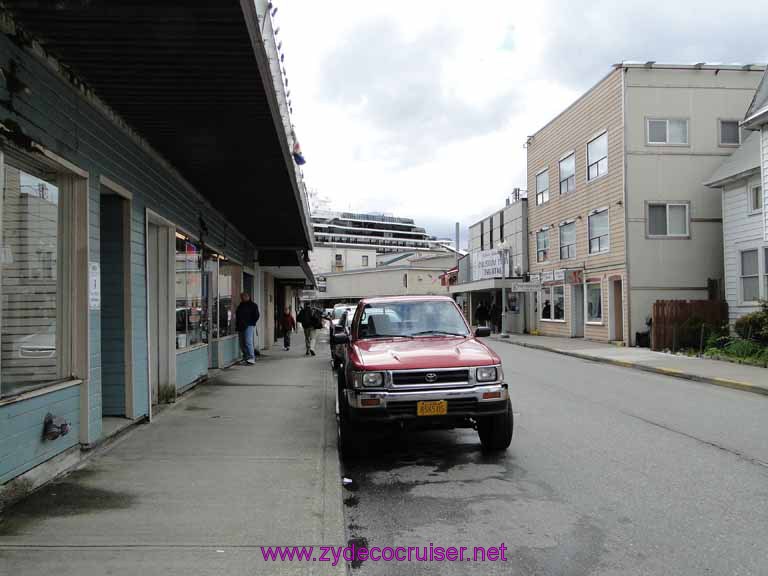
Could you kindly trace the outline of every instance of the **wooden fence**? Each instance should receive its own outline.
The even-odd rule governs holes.
[[[652,350],[671,350],[675,351],[682,348],[694,348],[699,349],[708,335],[728,321],[728,310],[727,303],[719,300],[669,300],[654,302],[652,309],[651,344]]]

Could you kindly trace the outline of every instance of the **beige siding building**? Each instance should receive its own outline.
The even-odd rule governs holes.
[[[712,281],[723,282],[722,220],[719,194],[702,184],[716,168],[740,143],[738,121],[745,113],[764,68],[756,66],[671,66],[651,64],[647,65],[617,65],[605,78],[529,139],[527,144],[529,200],[529,254],[531,274],[540,276],[543,286],[536,303],[537,330],[543,334],[634,343],[635,333],[645,331],[653,302],[660,299],[707,299]]]

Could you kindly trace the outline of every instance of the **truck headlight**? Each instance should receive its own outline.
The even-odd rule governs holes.
[[[383,373],[379,372],[361,372],[356,374],[356,383],[360,386],[368,388],[381,387],[383,386],[384,380]]]
[[[476,380],[479,382],[493,382],[498,380],[498,371],[496,367],[478,367],[476,373]]]

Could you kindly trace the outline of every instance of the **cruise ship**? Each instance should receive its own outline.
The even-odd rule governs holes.
[[[452,247],[452,240],[438,239],[429,235],[424,228],[416,225],[413,219],[385,215],[374,213],[362,213],[317,211],[312,213],[312,222],[315,245],[375,250],[377,254],[405,252],[443,252]]]

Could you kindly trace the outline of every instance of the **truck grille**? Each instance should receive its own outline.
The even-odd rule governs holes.
[[[430,370],[401,372],[396,371],[392,373],[392,382],[394,386],[403,385],[434,385],[438,384],[468,382],[469,376],[469,370],[465,369],[459,369],[457,370],[431,371]]]

